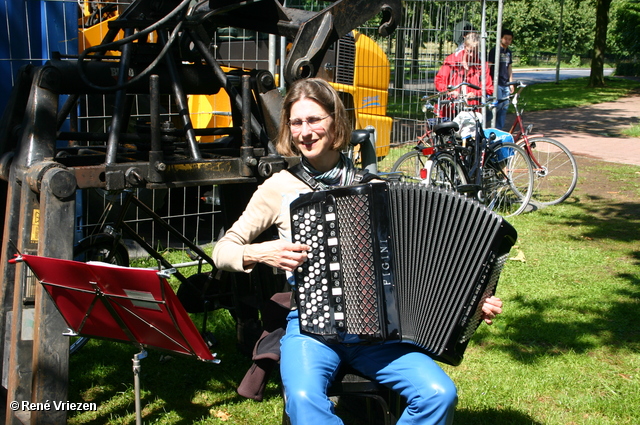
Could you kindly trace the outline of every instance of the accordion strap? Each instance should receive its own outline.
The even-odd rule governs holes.
[[[321,188],[319,183],[304,169],[301,163],[299,163],[287,169],[293,175],[302,181],[314,190],[318,190]]]
[[[314,179],[303,167],[301,163],[299,163],[287,169],[290,173],[302,181],[314,190],[318,190],[322,188],[321,187],[317,180]],[[366,170],[357,169],[355,174],[353,184],[359,184],[366,183],[374,179],[380,178],[375,174],[371,173]]]

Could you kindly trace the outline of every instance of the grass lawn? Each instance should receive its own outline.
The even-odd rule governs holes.
[[[632,125],[629,129],[623,130],[622,129],[622,134],[628,137],[631,137],[640,138],[640,125],[636,124],[637,125]]]
[[[555,82],[549,83],[543,83],[530,85],[523,90],[521,100],[526,111],[547,110],[575,107],[588,104],[600,103],[615,100],[630,93],[631,91],[640,89],[640,83],[632,80],[616,77],[605,77],[606,87],[602,88],[591,88],[587,87],[589,78],[580,78],[561,80],[557,85]]]

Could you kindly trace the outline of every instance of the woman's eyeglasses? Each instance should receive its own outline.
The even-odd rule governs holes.
[[[289,121],[288,125],[292,131],[301,131],[303,123],[307,123],[310,128],[315,130],[321,128],[322,121],[332,115],[330,114],[324,117],[312,116],[307,118],[306,120],[296,119]]]

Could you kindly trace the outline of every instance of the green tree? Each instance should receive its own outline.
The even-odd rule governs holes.
[[[556,53],[560,23],[560,16],[561,0],[505,0],[503,15],[503,27],[511,29],[514,33],[514,48],[521,60],[526,62],[528,58],[541,52]],[[566,57],[575,55],[582,56],[587,55],[592,41],[595,24],[595,18],[593,12],[593,0],[564,0],[563,27],[563,49]]]
[[[552,51],[557,39],[557,30],[558,26],[557,19],[559,15],[559,2],[550,0],[525,0],[521,1],[507,0],[504,5],[503,16],[503,28],[510,28],[514,33],[514,46],[522,63],[530,63],[532,57],[542,51]]]
[[[610,51],[620,58],[625,59],[632,59],[640,56],[640,25],[640,0],[614,0],[611,6],[609,31],[607,36],[608,44],[608,51]]]
[[[594,2],[590,0],[564,0],[563,28],[563,50],[569,55],[589,56],[590,51],[590,46],[592,41],[595,28]]]

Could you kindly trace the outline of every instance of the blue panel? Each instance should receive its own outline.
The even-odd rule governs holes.
[[[29,57],[28,35],[26,31],[27,23],[26,2],[22,1],[6,1],[4,0],[0,2],[0,12],[2,20],[0,23],[0,60],[3,64],[0,68],[0,107],[3,112],[13,83],[13,79],[18,69],[25,63],[21,60]]]
[[[72,0],[66,1],[26,0],[0,0],[0,112],[3,112],[10,94],[16,74],[21,67],[29,63],[40,65],[50,57],[52,51],[58,51],[64,54],[77,54],[77,43],[78,31],[77,27],[78,11],[78,3]]]
[[[42,39],[42,58],[51,58],[51,52],[59,52],[66,55],[74,55],[78,53],[77,50],[78,29],[77,22],[77,3],[63,2],[44,1],[42,3],[42,16],[43,16],[41,33]]]

